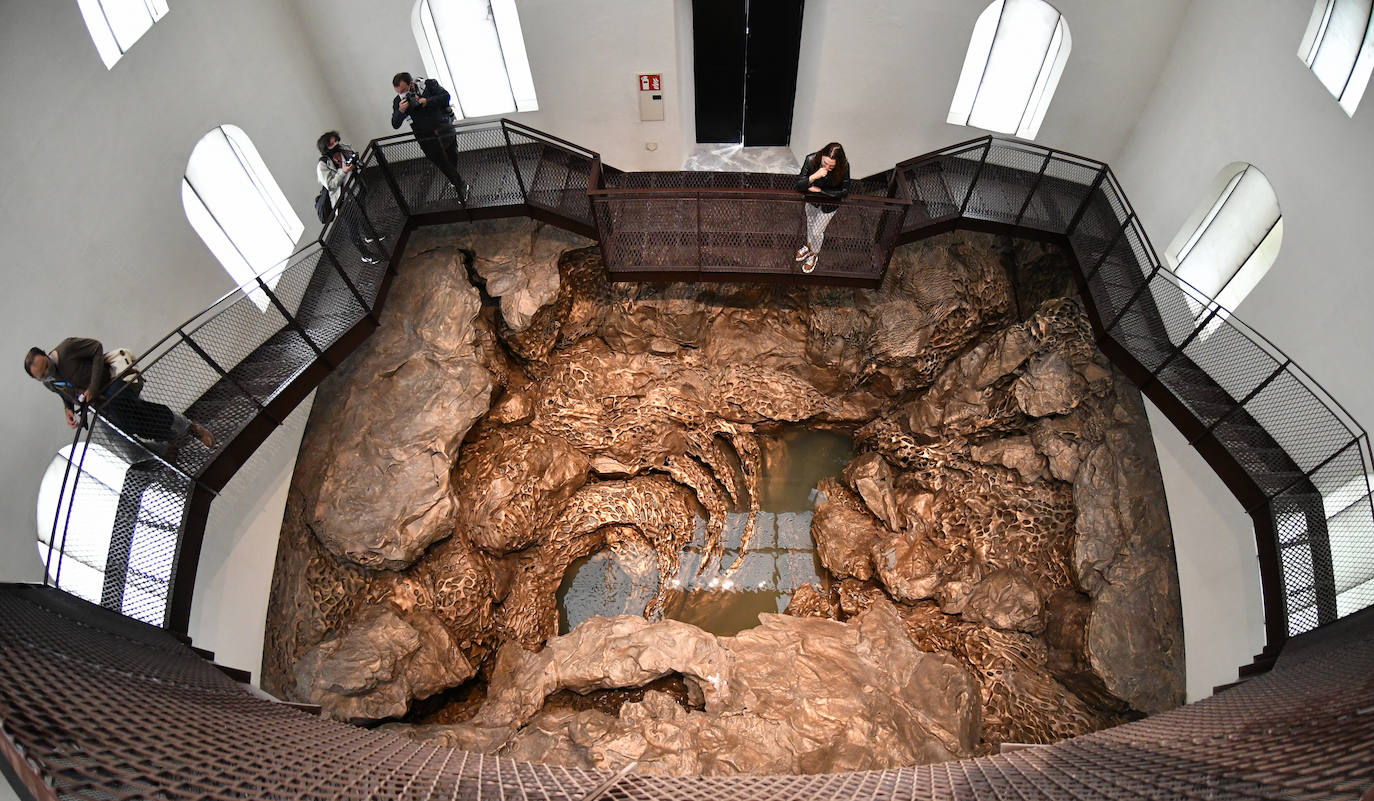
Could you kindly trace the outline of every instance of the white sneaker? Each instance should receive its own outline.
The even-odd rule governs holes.
[[[802,263],[802,269],[803,273],[808,274],[812,273],[816,268],[818,260],[818,253],[812,252],[806,257]]]

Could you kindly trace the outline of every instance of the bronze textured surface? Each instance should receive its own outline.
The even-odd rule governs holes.
[[[1140,397],[1096,349],[1061,253],[1046,246],[986,234],[953,233],[897,249],[881,290],[606,283],[597,252],[573,235],[522,219],[428,229],[413,236],[378,332],[320,387],[292,482],[272,592],[263,670],[265,688],[356,722],[398,721],[418,700],[474,680],[525,694],[511,679],[537,657],[592,689],[631,689],[675,673],[703,695],[711,682],[691,672],[690,642],[721,650],[755,685],[746,728],[732,701],[697,709],[654,691],[620,705],[618,715],[525,702],[520,715],[496,713],[510,698],[491,691],[463,732],[442,739],[495,752],[608,770],[639,759],[665,772],[811,772],[883,767],[993,752],[1001,742],[1052,742],[1174,707],[1183,697],[1183,642],[1176,573],[1163,489]],[[818,630],[779,620],[731,638],[662,636],[651,626],[612,651],[560,645],[554,593],[572,561],[604,548],[653,553],[660,576],[674,576],[697,515],[705,517],[708,545],[720,552],[727,510],[758,511],[762,455],[788,426],[832,429],[855,437],[855,455],[838,478],[823,480],[812,532],[829,580],[794,596],[791,614],[833,619]],[[895,711],[865,734],[868,749],[846,748],[821,725],[842,701],[797,696],[787,715],[767,716],[776,699],[839,684],[824,677],[865,671],[806,643],[866,643],[871,663],[936,661],[941,679],[899,681],[881,671],[855,692],[879,693]],[[758,741],[762,733],[815,759],[688,759],[711,744]],[[772,631],[772,652],[730,645]],[[658,670],[646,670],[639,656],[666,650]],[[665,587],[646,612],[653,619],[668,595]],[[899,642],[888,633],[895,620],[908,635]]]

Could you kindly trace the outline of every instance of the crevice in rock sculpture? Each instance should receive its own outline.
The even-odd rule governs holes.
[[[898,249],[881,290],[799,289],[742,285],[610,285],[585,240],[530,221],[496,221],[425,230],[415,233],[379,330],[320,388],[287,501],[264,655],[264,686],[282,696],[320,703],[331,716],[366,724],[418,717],[428,725],[389,724],[410,735],[515,757],[611,770],[637,760],[641,770],[692,773],[785,772],[877,768],[991,752],[1002,742],[1053,742],[1182,702],[1182,630],[1167,513],[1141,397],[1097,350],[1060,251],[991,235],[955,233]],[[853,437],[854,455],[837,475],[820,481],[812,532],[827,580],[793,593],[787,615],[763,615],[760,627],[722,638],[660,616],[699,518],[704,518],[706,566],[724,554],[727,514],[743,514],[740,546],[726,573],[744,562],[760,508],[765,451],[786,426],[830,429]],[[644,618],[594,618],[559,638],[555,591],[573,561],[606,549],[651,560],[659,579]],[[566,692],[621,692],[607,708],[567,703]],[[451,715],[418,700],[453,696]]]

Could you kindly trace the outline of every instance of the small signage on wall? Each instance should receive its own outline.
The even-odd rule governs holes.
[[[641,121],[664,121],[664,94],[662,90],[662,83],[661,74],[656,73],[650,74],[640,73],[638,77],[639,92],[639,109]]]

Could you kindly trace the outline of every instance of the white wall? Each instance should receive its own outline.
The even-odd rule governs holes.
[[[252,672],[254,685],[259,685],[267,606],[289,484],[314,397],[313,393],[268,438],[223,489],[211,506],[194,589],[189,631],[194,645],[215,652],[217,663]]]
[[[540,110],[506,115],[515,120],[601,153],[606,163],[625,170],[679,170],[683,159],[683,97],[691,88],[691,76],[679,73],[678,29],[681,0],[643,0],[631,3],[614,0],[519,0],[518,9]],[[307,24],[309,44],[333,85],[338,87],[341,132],[357,144],[390,133],[391,77],[402,70],[421,75],[425,70],[411,29],[410,16],[415,0],[294,0]],[[637,73],[662,73],[665,93],[665,121],[639,122]],[[647,142],[658,143],[655,152],[644,149]]]
[[[1283,245],[1274,267],[1238,309],[1238,316],[1261,331],[1318,380],[1360,421],[1374,422],[1374,387],[1368,352],[1374,326],[1369,310],[1374,296],[1369,264],[1374,248],[1374,97],[1368,96],[1352,120],[1295,55],[1313,5],[1305,0],[1207,0],[1192,4],[1168,64],[1131,137],[1113,166],[1154,243],[1162,249],[1199,203],[1218,170],[1234,160],[1258,165],[1275,188],[1285,220]],[[1193,450],[1155,424],[1182,574],[1193,576],[1184,585],[1184,616],[1188,637],[1190,698],[1205,687],[1235,680],[1235,669],[1263,647],[1255,571],[1233,569],[1254,554],[1253,529]]]
[[[230,279],[187,223],[181,205],[179,185],[189,153],[201,136],[215,125],[231,121],[248,132],[312,236],[319,230],[313,215],[315,137],[337,117],[329,97],[319,91],[324,78],[304,47],[295,11],[271,0],[239,0],[232,4],[178,3],[109,71],[99,59],[75,1],[0,3],[0,106],[0,139],[7,143],[0,192],[0,237],[5,243],[5,290],[0,301],[0,341],[6,342],[8,397],[0,432],[8,454],[0,465],[0,515],[13,522],[0,537],[0,579],[41,580],[32,527],[39,476],[60,445],[71,440],[57,399],[20,373],[22,352],[31,344],[50,347],[65,336],[95,336],[110,346],[145,348],[233,286]]]
[[[989,3],[978,0],[806,0],[792,138],[793,150],[801,156],[834,139],[843,142],[858,176],[890,168],[897,161],[988,133],[981,129],[949,124],[945,121],[976,20]],[[1036,140],[1040,143],[1111,162],[1125,142],[1165,60],[1189,0],[1053,0],[1053,4],[1065,15],[1073,44],[1058,87]]]

